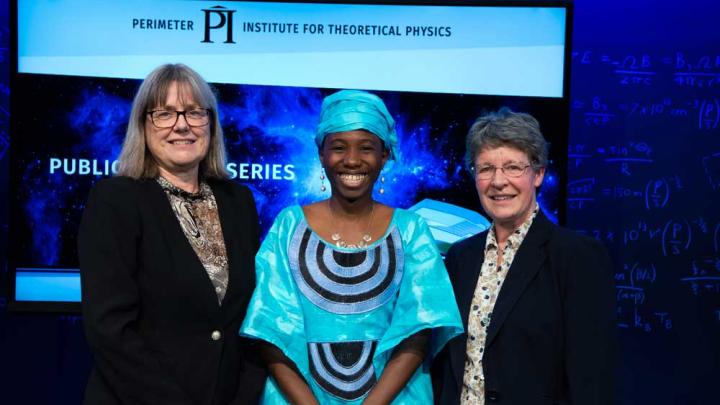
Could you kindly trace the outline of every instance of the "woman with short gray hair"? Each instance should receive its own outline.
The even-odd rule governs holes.
[[[433,367],[437,404],[482,404],[500,401],[505,404],[518,405],[566,402],[576,404],[609,404],[614,402],[615,342],[615,308],[612,266],[604,247],[599,242],[555,225],[546,218],[536,200],[536,190],[542,184],[548,159],[547,145],[536,119],[527,114],[503,109],[477,118],[468,134],[466,161],[473,175],[481,206],[494,223],[487,231],[454,244],[447,254],[446,264],[467,332],[450,341]]]
[[[507,108],[503,108],[498,111],[486,114],[477,119],[470,129],[467,138],[465,160],[467,167],[472,171],[475,157],[483,149],[504,146],[511,146],[527,154],[529,161],[535,170],[547,166],[548,152],[548,144],[541,133],[537,120],[529,114],[513,112]]]

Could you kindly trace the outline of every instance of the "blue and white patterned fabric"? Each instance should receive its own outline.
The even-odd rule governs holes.
[[[305,297],[319,307],[333,314],[350,314],[370,311],[390,301],[398,291],[403,273],[403,252],[399,232],[394,228],[390,231],[389,235],[373,248],[356,252],[340,251],[322,241],[303,221],[296,229],[290,244],[289,258],[291,271],[296,284]]]
[[[308,343],[310,370],[315,382],[327,392],[339,398],[350,401],[363,397],[374,385],[376,381],[372,359],[377,342],[373,341],[366,342],[318,343]]]
[[[281,211],[256,256],[257,285],[241,330],[242,335],[266,341],[276,346],[294,362],[321,404],[359,404],[378,380],[395,347],[404,339],[424,329],[432,329],[432,346],[426,363],[421,366],[395,400],[394,404],[432,403],[432,391],[429,373],[430,360],[448,340],[462,332],[462,323],[444,265],[427,226],[421,218],[412,212],[396,209],[386,234],[365,249],[339,248],[323,240],[309,228],[299,205]],[[287,403],[273,379],[269,377],[261,403],[272,404]]]

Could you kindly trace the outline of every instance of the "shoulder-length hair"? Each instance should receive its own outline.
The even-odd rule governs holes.
[[[210,142],[207,154],[199,164],[199,176],[203,178],[227,178],[228,174],[225,167],[226,157],[223,133],[219,120],[217,102],[214,92],[208,83],[196,72],[184,64],[165,64],[152,71],[142,83],[133,101],[127,130],[120,155],[117,175],[130,177],[135,179],[146,178],[156,178],[159,174],[158,165],[146,144],[145,126],[147,118],[147,112],[165,103],[169,89],[173,83],[177,83],[178,88],[189,93],[193,100],[201,106],[210,110]]]

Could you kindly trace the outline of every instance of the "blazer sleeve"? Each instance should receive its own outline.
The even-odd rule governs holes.
[[[617,352],[614,282],[612,277],[613,267],[607,252],[600,242],[587,238],[582,238],[572,251],[567,274],[564,307],[565,363],[570,403],[579,404],[615,404],[615,364]]]
[[[457,290],[455,287],[457,280],[456,281],[457,265],[457,256],[459,248],[459,244],[455,244],[450,247],[447,253],[444,260],[445,266],[447,270],[449,279],[454,291],[457,295]]]
[[[91,191],[80,225],[78,243],[81,276],[82,304],[86,336],[94,355],[96,371],[109,390],[123,403],[142,404],[182,404],[191,403],[191,399],[161,368],[157,358],[137,331],[140,296],[137,278],[138,246],[142,237],[142,228],[136,202],[129,191],[112,181],[102,181]]]
[[[236,337],[239,341],[240,351],[243,358],[243,369],[234,399],[230,403],[234,405],[256,404],[262,393],[267,375],[266,368],[259,354],[259,350],[255,341],[242,337],[238,334]],[[242,187],[238,185],[234,185],[239,191],[238,203],[241,208],[252,239],[252,251],[253,257],[257,253],[259,246],[259,223],[257,210],[253,194],[247,187]],[[236,229],[232,232],[244,232],[244,229]],[[253,285],[250,291],[254,290],[254,275],[253,278]]]

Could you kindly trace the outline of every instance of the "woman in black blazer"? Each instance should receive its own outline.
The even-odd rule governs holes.
[[[99,181],[91,192],[78,233],[85,331],[96,361],[85,394],[86,404],[204,404],[255,403],[263,384],[264,373],[247,360],[248,354],[238,333],[254,284],[254,256],[258,246],[258,220],[253,198],[248,189],[227,180],[222,130],[218,119],[216,99],[208,84],[195,72],[185,65],[160,66],[146,78],[134,100],[126,137],[120,156],[118,177]]]
[[[504,109],[479,118],[468,132],[466,162],[473,173],[481,205],[494,222],[489,230],[455,244],[448,252],[446,264],[467,333],[450,341],[434,365],[433,374],[436,403],[443,404],[609,404],[615,401],[615,310],[612,266],[605,250],[599,242],[552,224],[537,207],[536,190],[542,183],[547,162],[547,143],[540,132],[538,122],[529,115]]]

